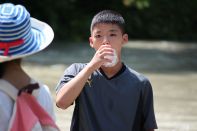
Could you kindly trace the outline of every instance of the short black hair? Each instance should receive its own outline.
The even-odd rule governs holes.
[[[4,74],[5,70],[6,63],[0,63],[0,78],[2,78]]]
[[[12,62],[16,63],[21,64],[22,59],[20,57],[19,59],[11,60],[13,61],[8,61],[1,63],[0,64],[0,77],[1,79],[4,75],[6,70],[7,65],[11,62]]]
[[[92,34],[92,31],[95,25],[102,23],[110,24],[114,24],[118,25],[124,35],[125,31],[125,21],[121,14],[115,11],[111,10],[105,10],[101,11],[94,16],[92,20],[90,30]]]

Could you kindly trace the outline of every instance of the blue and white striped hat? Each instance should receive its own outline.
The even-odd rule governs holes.
[[[0,63],[3,62],[7,61],[24,57],[33,54],[42,50],[48,46],[52,41],[54,37],[54,33],[52,29],[49,25],[34,18],[31,18],[29,13],[25,8],[24,6],[20,5],[14,5],[11,3],[0,4]]]

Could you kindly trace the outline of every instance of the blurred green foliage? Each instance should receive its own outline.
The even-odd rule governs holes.
[[[39,19],[45,21],[51,25],[55,32],[55,40],[78,41],[87,41],[90,34],[89,28],[91,21],[92,17],[99,11],[105,9],[112,9],[117,11],[121,13],[125,19],[127,24],[127,30],[130,39],[146,39],[153,40],[157,39],[172,40],[176,40],[197,41],[197,14],[196,16],[197,8],[197,0],[137,0],[97,0],[99,1],[91,0],[60,0],[56,1],[52,0],[17,0],[13,1],[9,0],[1,0],[0,3],[7,2],[12,2],[16,4],[21,4],[25,5],[27,9],[31,12],[31,16]]]

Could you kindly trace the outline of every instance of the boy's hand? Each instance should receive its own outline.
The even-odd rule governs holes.
[[[110,62],[112,61],[106,58],[103,58],[108,55],[111,56],[115,55],[113,54],[113,50],[111,46],[109,45],[101,45],[97,51],[96,52],[94,56],[90,62],[89,61],[89,66],[93,67],[94,69],[95,70],[101,67],[101,65],[102,65],[106,62]]]

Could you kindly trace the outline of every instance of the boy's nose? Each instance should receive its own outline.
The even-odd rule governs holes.
[[[110,42],[108,38],[106,37],[104,37],[102,45],[103,44],[104,45],[108,45]]]

